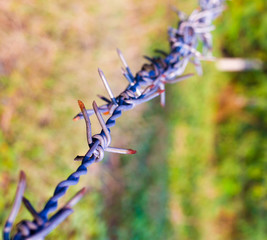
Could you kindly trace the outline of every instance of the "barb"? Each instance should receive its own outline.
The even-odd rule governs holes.
[[[22,171],[20,172],[19,183],[16,192],[15,199],[11,212],[5,224],[3,234],[3,239],[5,240],[9,240],[10,238],[9,236],[14,222],[20,208],[21,203],[23,198],[23,196],[26,186],[26,176],[24,172]]]
[[[127,71],[126,76],[125,76],[130,83],[133,83],[134,81],[134,77],[124,57],[121,51],[117,48],[117,51],[118,55],[122,62],[125,67],[126,71]]]
[[[31,214],[36,221],[38,225],[42,225],[43,224],[43,220],[42,219],[32,205],[29,200],[25,197],[23,197],[23,201],[24,205]]]
[[[117,106],[118,105],[113,94],[109,85],[103,72],[101,69],[98,69],[99,74],[101,78],[108,93],[113,103],[113,104]]]
[[[34,217],[34,221],[22,220],[17,226],[18,232],[15,236],[14,239],[37,240],[43,239],[47,235],[54,229],[72,213],[73,213],[72,207],[84,196],[86,192],[86,191],[85,187],[77,193],[60,209],[52,216],[45,222],[43,220],[40,216],[35,210],[30,203],[26,198],[22,199],[26,207]]]
[[[123,154],[135,154],[136,150],[110,147],[111,141],[111,133],[110,128],[114,126],[117,118],[121,116],[122,112],[132,109],[139,104],[150,100],[160,95],[162,107],[165,105],[165,86],[167,83],[172,84],[191,77],[194,74],[189,74],[183,75],[187,64],[191,61],[195,66],[198,74],[202,74],[201,60],[214,60],[211,55],[212,45],[212,37],[211,32],[214,28],[212,21],[220,15],[224,8],[223,4],[225,0],[199,0],[200,9],[193,11],[191,15],[187,16],[183,13],[177,10],[176,11],[180,19],[177,28],[169,28],[168,33],[169,37],[170,49],[169,54],[158,49],[157,52],[163,57],[145,57],[149,63],[144,64],[139,72],[134,76],[120,50],[116,50],[125,68],[122,71],[129,84],[125,90],[115,98],[108,84],[103,72],[99,69],[99,74],[109,95],[110,100],[103,96],[98,96],[107,103],[98,107],[95,101],[93,103],[93,109],[86,109],[82,102],[78,100],[81,112],[74,117],[75,121],[84,117],[86,125],[87,140],[89,149],[84,156],[77,156],[74,160],[81,161],[80,166],[66,180],[62,181],[57,185],[53,195],[47,202],[43,209],[38,213],[27,198],[23,197],[25,186],[25,173],[21,173],[14,204],[9,217],[7,221],[3,232],[4,240],[14,239],[17,240],[24,239],[33,240],[42,239],[74,211],[70,208],[78,202],[85,193],[84,188],[79,192],[64,206],[58,210],[58,201],[67,191],[69,187],[78,183],[81,176],[87,174],[87,169],[90,165],[103,159],[105,151]],[[10,234],[14,222],[22,201],[33,217],[33,221],[27,220],[21,221],[17,226],[16,232],[11,239]],[[95,113],[102,128],[101,133],[92,136],[90,118]],[[102,114],[109,114],[110,116],[105,123]],[[202,50],[196,49],[200,40],[203,46]],[[50,214],[57,210],[55,214],[49,217]]]
[[[85,120],[86,126],[87,140],[89,147],[92,142],[92,137],[91,124],[88,114],[84,105],[82,101],[78,100],[78,103],[81,110],[84,118]]]

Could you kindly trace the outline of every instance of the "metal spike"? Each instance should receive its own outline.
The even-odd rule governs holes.
[[[215,26],[211,25],[209,26],[201,27],[197,27],[195,28],[195,32],[199,34],[202,33],[210,32],[214,30],[215,30]]]
[[[188,74],[182,76],[179,76],[178,78],[170,80],[166,80],[165,83],[172,84],[185,80],[188,78],[192,77],[193,76],[195,75],[192,73]]]
[[[22,199],[25,206],[32,215],[36,221],[38,225],[42,225],[43,224],[43,220],[39,215],[30,202],[26,197],[22,197],[24,198]]]
[[[203,10],[205,11],[198,12],[195,14],[192,13],[190,17],[191,21],[199,21],[197,20],[205,17],[210,17],[212,13],[211,14],[211,10]],[[225,8],[224,6],[220,6],[212,9],[213,13],[213,14],[217,14],[223,11]]]
[[[31,236],[27,238],[24,239],[29,240],[38,240],[42,239],[46,236],[63,221],[72,213],[73,213],[73,210],[71,209],[85,194],[87,189],[83,188],[70,199],[57,213],[53,215],[45,225],[45,226],[42,230]]]
[[[144,58],[149,61],[149,62],[154,63],[154,59],[145,55],[142,57]]]
[[[191,59],[191,61],[195,66],[197,73],[199,76],[202,76],[203,72],[200,60],[197,58],[193,58],[195,59]]]
[[[20,173],[19,181],[16,192],[14,203],[10,214],[5,224],[3,234],[3,239],[6,240],[10,240],[9,235],[13,225],[13,223],[19,211],[23,196],[26,186],[26,176],[24,172],[22,170]]]
[[[73,119],[73,121],[77,121],[81,119],[81,117],[78,113]]]
[[[87,140],[89,146],[92,142],[92,137],[91,124],[90,119],[88,115],[85,107],[82,101],[78,100],[78,103],[83,115],[83,116],[85,120],[86,126]]]
[[[111,140],[111,136],[109,131],[104,120],[103,119],[101,114],[98,109],[98,107],[95,101],[93,101],[93,108],[100,124],[106,136],[107,140],[107,147],[110,144]]]
[[[142,98],[133,99],[129,99],[125,100],[125,102],[134,104],[139,104],[149,101],[154,98],[163,93],[165,91],[163,90],[159,90],[161,89],[157,90],[158,91],[154,92],[151,94],[148,93],[147,95]]]
[[[84,157],[85,156],[81,156],[77,155],[74,160],[75,161],[82,161]]]
[[[122,68],[122,72],[123,76],[127,79],[130,84],[133,85],[133,81],[132,80],[128,74],[125,70],[125,69]]]
[[[117,51],[118,55],[122,62],[125,67],[128,68],[128,65],[121,51],[119,51],[121,50],[117,48]]]
[[[98,69],[99,74],[101,78],[108,93],[112,101],[115,105],[118,105],[109,85],[102,70],[100,69]]]
[[[83,114],[82,113],[78,113],[73,119],[73,121],[77,121],[81,119],[83,119]],[[87,109],[86,111],[88,116],[90,116],[94,114],[94,111],[90,109]]]
[[[41,240],[43,239],[54,229],[71,214],[73,213],[73,210],[69,208],[65,208],[60,210],[54,215],[50,219],[45,225],[45,227],[41,230],[29,237],[23,238],[26,240]]]
[[[165,94],[166,96],[165,91],[165,85],[164,84],[160,84],[160,90],[164,91],[160,94],[160,101],[161,107],[165,107],[165,98],[166,98]]]
[[[199,60],[203,61],[207,61],[214,62],[218,59],[217,58],[213,56],[204,56],[200,55],[202,56],[198,56]]]
[[[104,150],[108,152],[122,154],[134,154],[138,151],[131,149],[116,148],[114,147],[106,147]],[[82,161],[84,157],[85,156],[78,156],[73,160],[78,161]]]
[[[107,147],[105,150],[105,151],[114,153],[125,154],[134,154],[138,151],[131,149],[116,148],[114,147]]]
[[[126,69],[126,70],[128,73],[131,80],[132,83],[134,79],[134,78],[132,73],[123,55],[121,51],[119,51],[121,50],[117,48],[117,51],[118,55]]]
[[[111,101],[104,96],[98,95],[97,95],[99,98],[108,103],[111,103]]]

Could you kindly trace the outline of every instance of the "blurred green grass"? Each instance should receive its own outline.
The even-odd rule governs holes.
[[[266,69],[256,72],[228,74],[217,73],[213,66],[205,64],[203,79],[193,79],[171,89],[172,106],[176,106],[177,111],[170,114],[169,121],[173,134],[172,139],[173,146],[170,150],[169,164],[170,188],[170,205],[173,210],[172,222],[176,233],[176,239],[229,239],[266,239],[267,230],[266,225],[266,180],[265,176],[267,147],[266,142],[266,98],[267,94],[266,81]],[[221,49],[223,56],[230,57],[257,58],[266,62],[266,43],[262,37],[267,35],[265,27],[264,29],[266,8],[264,1],[230,1],[223,17],[223,22],[217,22],[217,29],[214,37],[216,49]],[[220,55],[216,50],[215,55]]]
[[[88,175],[82,178],[79,186],[73,187],[61,202],[65,201],[82,186],[86,186],[91,190],[75,208],[75,212],[51,234],[46,239],[211,239],[265,239],[267,234],[265,225],[266,215],[266,127],[266,71],[235,74],[224,74],[217,71],[213,63],[204,63],[204,77],[196,77],[167,88],[167,105],[165,109],[159,108],[158,99],[124,114],[112,132],[114,146],[130,147],[138,150],[138,155],[121,157],[109,154],[103,162],[90,167]],[[168,5],[173,5],[189,14],[197,5],[197,1],[164,1],[114,0],[112,4],[101,1],[95,2],[79,0],[74,3],[61,0],[56,2],[23,0],[19,2],[14,0],[0,2],[0,73],[0,101],[0,197],[0,226],[8,215],[15,189],[19,170],[23,169],[27,175],[27,186],[26,195],[38,209],[42,208],[47,198],[51,196],[57,183],[67,177],[78,165],[71,159],[86,151],[84,122],[73,123],[71,119],[78,110],[76,99],[82,99],[88,108],[98,93],[106,94],[97,74],[97,67],[102,67],[116,95],[128,84],[120,75],[120,64],[115,51],[116,47],[120,47],[135,73],[144,61],[142,55],[154,55],[154,48],[168,49],[166,30],[168,25],[176,25],[177,18]],[[263,0],[251,1],[229,1],[227,10],[216,23],[214,55],[218,56],[258,58],[266,62],[266,7]],[[97,122],[93,117],[93,125],[96,132],[100,129]],[[31,217],[23,209],[19,218]]]

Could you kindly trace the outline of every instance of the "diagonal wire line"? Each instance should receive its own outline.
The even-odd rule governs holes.
[[[188,63],[192,62],[195,66],[197,73],[202,74],[201,60],[207,60],[212,59],[211,55],[212,51],[212,38],[211,31],[215,29],[212,24],[213,20],[219,16],[224,9],[224,0],[199,0],[199,9],[193,11],[191,15],[187,16],[181,11],[175,10],[180,19],[177,29],[170,27],[168,30],[170,49],[168,53],[158,50],[162,57],[144,57],[150,62],[143,65],[140,71],[133,75],[121,51],[117,48],[117,52],[124,66],[122,73],[129,83],[126,89],[115,98],[104,74],[99,68],[99,74],[110,98],[99,96],[107,103],[98,107],[94,101],[91,109],[86,109],[83,103],[79,101],[81,112],[74,117],[74,120],[85,119],[88,145],[89,149],[84,156],[78,156],[74,159],[81,162],[80,166],[66,179],[60,182],[56,187],[53,195],[47,202],[41,211],[37,212],[31,204],[29,200],[23,197],[25,185],[25,178],[23,173],[20,180],[15,201],[10,216],[6,222],[3,232],[3,239],[8,240],[13,239],[17,240],[24,239],[32,240],[43,239],[67,217],[73,212],[72,208],[81,198],[86,193],[85,188],[80,191],[66,204],[62,208],[58,210],[58,200],[65,195],[69,187],[78,183],[81,176],[87,174],[87,169],[91,164],[101,161],[104,157],[105,152],[113,152],[123,154],[133,154],[137,151],[130,149],[123,149],[109,146],[112,141],[110,128],[115,126],[117,118],[121,116],[123,112],[133,109],[137,105],[148,101],[160,95],[161,106],[165,106],[165,85],[175,83],[186,79],[192,76],[192,74],[182,75]],[[23,220],[18,223],[15,234],[10,238],[10,233],[21,203],[22,201],[33,217],[33,221]],[[91,136],[91,127],[90,116],[95,114],[103,130],[98,134]],[[103,120],[102,113],[111,115],[106,122]],[[202,49],[198,50],[198,44],[202,43]],[[58,211],[51,216],[50,216],[54,211]]]

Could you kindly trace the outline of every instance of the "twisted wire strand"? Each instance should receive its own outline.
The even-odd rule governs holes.
[[[82,102],[78,101],[82,111],[74,117],[74,120],[85,118],[89,149],[85,156],[77,156],[75,160],[82,160],[80,166],[65,180],[60,182],[56,187],[52,197],[47,202],[43,209],[38,213],[33,207],[27,199],[23,198],[25,181],[25,177],[21,177],[20,184],[24,186],[23,191],[18,187],[16,201],[9,217],[5,225],[3,235],[5,240],[13,239],[18,240],[25,239],[29,240],[42,239],[67,217],[74,211],[70,208],[85,194],[85,191],[80,191],[64,206],[49,218],[49,214],[57,210],[58,206],[58,201],[67,191],[69,187],[78,183],[81,176],[87,174],[87,169],[90,165],[103,159],[105,151],[131,154],[136,152],[130,149],[122,149],[110,147],[111,139],[110,128],[115,126],[117,118],[121,116],[123,111],[129,110],[133,108],[137,105],[150,100],[160,95],[161,106],[165,106],[165,84],[178,82],[192,76],[192,73],[182,76],[189,61],[195,65],[197,73],[201,75],[202,71],[200,60],[212,60],[211,54],[212,46],[212,38],[211,31],[215,29],[211,22],[219,16],[224,9],[224,0],[199,0],[200,9],[193,11],[191,15],[187,16],[178,10],[175,10],[180,18],[177,29],[170,27],[168,31],[170,47],[170,52],[166,53],[160,50],[156,51],[164,57],[145,57],[149,63],[144,64],[139,72],[134,76],[131,71],[120,50],[117,50],[125,68],[122,69],[122,73],[129,82],[129,84],[125,90],[115,98],[102,71],[99,71],[100,76],[108,92],[110,99],[102,96],[99,97],[107,103],[99,107],[93,102],[93,109],[86,110]],[[33,216],[33,221],[25,220],[21,221],[17,226],[17,231],[14,236],[10,238],[10,232],[21,202],[21,200]],[[91,136],[91,126],[89,117],[95,113],[103,130],[98,134]],[[203,55],[197,49],[199,41],[203,43]],[[102,113],[111,115],[105,123],[101,114]]]

